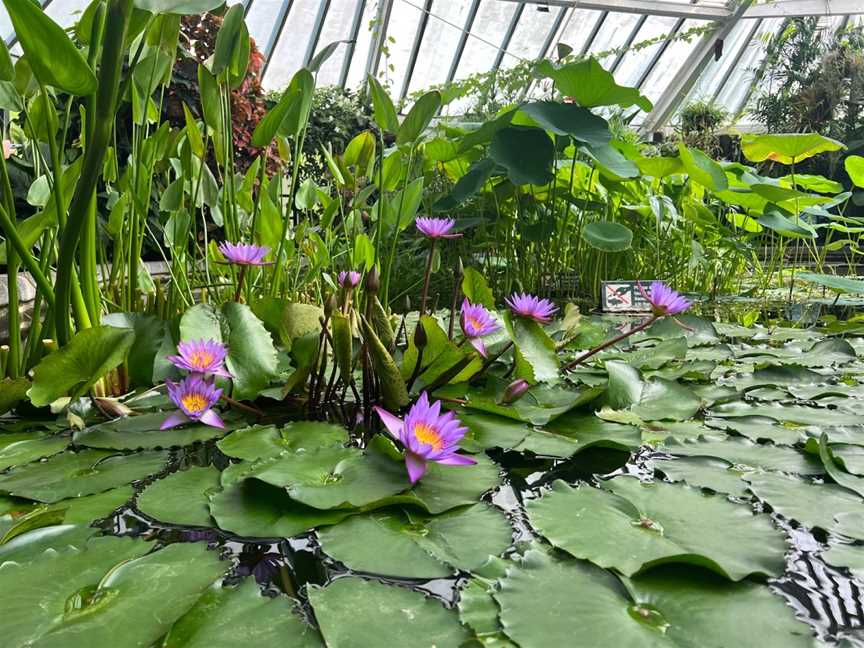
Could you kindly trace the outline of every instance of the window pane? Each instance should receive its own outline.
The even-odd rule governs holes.
[[[408,91],[412,93],[445,82],[462,33],[471,2],[467,0],[463,2],[453,2],[449,0],[436,0],[433,4],[419,51],[417,60]],[[476,16],[474,24],[478,21]]]

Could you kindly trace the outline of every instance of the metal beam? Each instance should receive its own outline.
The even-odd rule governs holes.
[[[740,62],[753,38],[763,23],[763,20],[755,20],[746,38],[744,43],[736,53],[734,58],[729,67],[724,74],[715,91],[712,97],[712,102],[716,102],[723,90],[728,83],[731,76],[738,67]]]
[[[521,2],[516,9],[505,33],[495,59],[492,70],[499,70],[508,49],[525,7],[525,3]]]
[[[580,51],[580,57],[586,56],[590,50],[598,34],[609,14],[609,11],[603,11],[598,17],[593,26],[587,38]]]
[[[733,14],[728,8],[687,4],[665,0],[525,0],[523,1],[535,4],[561,6],[576,9],[589,9],[616,12],[710,20],[720,20],[730,18]],[[523,0],[504,0],[512,2]],[[860,0],[849,0],[854,3]],[[822,1],[820,0],[806,0],[810,1]]]
[[[453,55],[445,84],[451,83],[454,79],[472,27],[479,9],[480,0],[472,0],[459,41]]]
[[[366,0],[357,0],[351,28],[350,38],[345,51],[339,81],[340,87],[344,89],[346,85],[357,41],[362,23],[362,17],[364,13],[366,4]]]
[[[315,54],[320,38],[323,27],[330,5],[330,0],[320,0],[318,11],[313,25],[304,59],[304,66],[308,66]]]
[[[385,41],[393,4],[393,0],[379,0],[371,42],[366,65],[363,86],[365,89],[366,79],[370,76],[376,76],[381,56],[381,51]]]
[[[562,7],[549,30],[537,58],[544,58],[546,57],[553,42],[563,22],[568,10],[564,7]]]
[[[864,3],[860,0],[775,0],[766,4],[760,4],[752,7],[742,16],[747,19],[786,18],[814,16],[835,16],[860,14],[864,13]]]
[[[715,31],[704,35],[689,58],[680,69],[656,103],[653,110],[645,119],[641,127],[642,132],[648,133],[658,130],[671,118],[680,103],[689,93],[704,71],[715,51],[715,43],[719,40],[727,38],[738,22],[751,5],[754,0],[743,0],[730,19],[721,23]]]
[[[433,0],[425,0],[425,2],[415,34],[402,87],[400,94],[400,103],[404,100],[407,95],[410,84],[414,71],[422,42],[428,22],[430,13],[432,9]]]
[[[617,70],[623,59],[629,50],[648,18],[648,15],[641,15],[634,27],[631,31],[622,47],[620,48],[612,65],[609,69],[610,73],[614,74]]]
[[[277,15],[276,21],[265,46],[263,50],[264,59],[264,63],[262,67],[261,78],[264,79],[276,44],[284,28],[294,0],[284,0]]]
[[[661,58],[665,53],[668,48],[675,39],[685,23],[685,19],[679,18],[669,33],[667,38],[662,42],[660,46],[653,54],[647,66],[640,75],[635,85],[636,88],[641,90],[642,86],[653,71]]]

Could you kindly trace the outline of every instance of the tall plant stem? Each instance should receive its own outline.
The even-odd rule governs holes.
[[[106,151],[110,142],[114,121],[120,80],[124,58],[124,44],[133,5],[132,0],[109,0],[107,7],[106,23],[96,95],[93,135],[84,156],[80,178],[71,202],[68,220],[61,239],[58,262],[55,318],[58,340],[61,345],[67,344],[71,336],[69,316],[75,255],[85,223],[90,202],[99,178]]]
[[[420,313],[421,316],[425,314],[432,269],[436,240],[437,239],[431,237],[427,263],[425,271],[424,280],[421,298]]]
[[[245,278],[247,273],[247,266],[243,265],[240,268],[237,280],[237,284],[236,289],[234,296],[234,301],[240,304],[240,300],[244,283]]]
[[[654,315],[649,318],[640,324],[626,332],[612,339],[605,342],[562,367],[562,371],[568,371],[581,364],[591,357],[602,351],[647,328],[656,321],[659,317]]]
[[[53,287],[34,258],[26,247],[8,213],[4,207],[0,204],[0,228],[4,233],[7,241],[33,277],[43,297],[52,308],[55,302]]]
[[[399,204],[399,209],[389,252],[387,265],[385,270],[382,291],[383,298],[382,302],[386,308],[389,304],[390,281],[393,265],[395,261],[398,240],[401,229],[405,196],[409,182],[413,161],[415,147],[412,145],[409,151],[409,159]],[[378,223],[378,228],[382,228],[384,211],[383,190],[382,186],[379,198]],[[423,311],[421,308],[421,316]]]

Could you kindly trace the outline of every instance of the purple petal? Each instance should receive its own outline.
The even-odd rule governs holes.
[[[471,338],[470,343],[477,351],[484,358],[489,357],[485,346],[481,338]]]
[[[378,406],[374,406],[373,408],[380,418],[390,434],[397,440],[402,440],[400,433],[404,426],[404,422],[400,419],[389,412]]]
[[[218,428],[223,429],[225,428],[225,424],[219,416],[214,410],[210,409],[203,413],[199,418],[199,421],[204,424],[209,426]]]
[[[160,427],[160,430],[164,430],[178,426],[188,422],[190,419],[183,413],[178,411],[172,414],[167,418],[165,420]]]
[[[458,454],[452,454],[441,458],[435,459],[435,462],[446,465],[475,465],[477,461],[467,456]]]
[[[413,485],[424,475],[427,469],[427,463],[423,458],[411,452],[406,452],[405,457],[405,462],[410,482]]]

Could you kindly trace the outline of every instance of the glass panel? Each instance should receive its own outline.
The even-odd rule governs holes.
[[[371,0],[367,0],[361,24],[352,58],[346,83],[346,86],[350,89],[358,88],[364,82],[366,65],[372,40],[372,24],[375,18],[377,3]]]
[[[684,24],[680,33],[670,44],[642,85],[641,92],[654,103],[661,96],[675,75],[687,62],[689,57],[703,36],[698,33],[690,33],[695,29],[705,26],[707,22],[698,20],[688,20]]]
[[[282,6],[286,2],[291,0],[250,0],[251,3],[246,18],[246,24],[251,37],[255,40],[257,46],[263,53],[273,30],[278,28],[276,21]]]
[[[762,35],[768,33],[776,33],[782,26],[784,22],[782,19],[771,19],[763,22],[759,29],[755,38],[745,45],[745,52],[722,88],[711,88],[717,95],[715,103],[733,114],[740,111],[751,92],[751,85],[757,70],[766,56],[766,51]],[[713,94],[706,98],[712,98]]]
[[[700,99],[711,99],[718,85],[734,63],[741,49],[748,46],[750,35],[754,27],[752,20],[743,20],[738,23],[724,42],[723,53],[719,61],[712,56],[705,68],[700,78],[693,88],[684,104]],[[758,43],[753,45],[758,47]]]
[[[272,61],[267,70],[267,86],[273,88],[280,88],[287,85],[294,73],[303,66],[304,58],[311,36],[312,30],[319,7],[320,0],[294,0],[293,4],[282,32],[271,56]]]
[[[645,43],[670,35],[679,20],[673,17],[649,17],[637,34],[630,49],[624,56],[615,72],[616,81],[620,84],[629,86],[636,84],[641,76],[650,64],[658,50],[663,46],[663,39],[646,46]]]
[[[381,55],[381,59],[378,69],[378,77],[382,84],[389,88],[390,95],[398,99],[398,93],[401,88],[407,68],[411,50],[422,13],[421,9],[403,2],[394,2],[387,31],[386,51]]]
[[[62,27],[69,27],[75,23],[86,8],[87,4],[81,0],[53,0],[44,12]]]
[[[602,57],[607,59],[607,56],[617,54],[614,50],[623,46],[639,20],[640,16],[635,14],[615,13],[609,12],[589,49],[589,53],[596,56],[607,55]],[[611,65],[613,58],[603,62],[607,65]]]
[[[603,11],[580,9],[575,9],[568,16],[556,42],[562,43],[572,47],[575,54],[579,54],[587,44],[587,40],[593,31],[597,22],[603,15]]]
[[[519,58],[532,60],[537,58],[545,40],[556,19],[558,12],[557,8],[553,8],[543,5],[526,4],[507,51],[514,56],[505,56],[501,67],[509,67],[515,64]]]
[[[463,79],[473,74],[489,71],[494,64],[498,51],[518,5],[514,2],[500,2],[496,0],[482,0],[456,74],[456,79]]]
[[[462,33],[467,15],[472,3],[467,0],[463,2],[453,2],[449,0],[437,0],[433,4],[421,45],[409,88],[409,94],[445,82]],[[477,16],[472,25],[477,23]]]
[[[357,0],[346,2],[337,0],[331,4],[323,26],[315,54],[319,52],[332,42],[350,39],[350,33],[355,13]],[[342,66],[347,49],[347,44],[342,43],[319,70],[317,77],[317,84],[321,86],[338,84]]]

